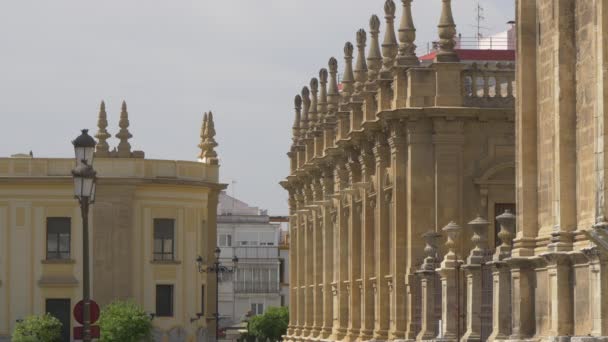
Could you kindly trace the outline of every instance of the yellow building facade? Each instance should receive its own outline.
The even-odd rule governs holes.
[[[214,336],[215,276],[198,272],[196,259],[200,254],[205,262],[213,261],[216,242],[216,215],[219,192],[226,187],[218,182],[219,171],[212,115],[205,116],[201,137],[199,161],[145,160],[143,152],[130,151],[127,110],[123,103],[118,149],[110,151],[106,141],[108,137],[105,107],[101,108],[94,166],[98,174],[96,198],[90,210],[91,282],[92,298],[102,306],[118,299],[132,299],[146,311],[154,315],[154,341],[206,341]],[[29,315],[60,310],[60,317],[68,309],[69,324],[73,327],[78,324],[72,318],[71,309],[82,297],[82,223],[79,205],[74,198],[71,171],[74,165],[73,159],[21,157],[0,158],[0,340],[9,340],[16,321]]]

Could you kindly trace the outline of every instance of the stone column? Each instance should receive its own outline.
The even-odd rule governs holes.
[[[447,235],[446,247],[449,249],[437,271],[440,275],[442,290],[442,311],[441,334],[437,338],[442,341],[458,341],[459,338],[458,333],[460,321],[459,317],[460,295],[458,289],[460,266],[460,262],[457,257],[455,250],[455,243],[462,228],[452,221],[442,229]]]
[[[348,178],[345,166],[346,160],[342,157],[336,157],[336,163],[335,176],[336,182],[339,186],[335,195],[336,214],[337,220],[334,235],[334,281],[332,284],[332,289],[334,296],[334,304],[333,327],[330,339],[335,340],[340,340],[344,338],[346,333],[348,322],[348,297],[344,282],[348,280],[348,227],[349,209],[343,192],[348,188]]]
[[[361,254],[361,309],[360,340],[364,341],[372,339],[373,335],[375,314],[374,301],[374,294],[372,284],[372,280],[375,276],[375,241],[374,228],[376,204],[375,186],[372,186],[372,177],[375,173],[375,162],[371,142],[365,140],[360,143],[361,148],[360,159],[362,178],[365,183],[361,184],[362,210],[362,215]]]
[[[321,319],[322,311],[322,297],[321,292],[323,256],[322,239],[323,216],[322,205],[323,194],[321,182],[321,173],[315,169],[313,182],[314,188],[314,216],[312,236],[313,242],[313,272],[312,281],[310,286],[313,300],[312,311],[313,321],[311,333],[311,337],[315,338],[320,334],[322,323]]]
[[[591,336],[604,336],[608,335],[608,301],[605,299],[608,292],[608,277],[606,274],[608,257],[605,252],[596,247],[582,249],[582,252],[589,261],[589,291],[590,315],[592,322]]]
[[[433,340],[437,335],[438,322],[436,318],[435,291],[437,275],[435,270],[437,266],[437,239],[442,235],[434,231],[430,231],[422,235],[426,242],[426,246],[424,250],[427,255],[419,271],[416,272],[420,279],[421,307],[421,324],[420,331],[416,337],[417,341]]]
[[[526,115],[516,115],[516,152],[519,162],[516,163],[516,171],[517,187],[516,200],[518,208],[517,223],[518,232],[513,255],[519,257],[530,256],[534,254],[534,248],[538,227],[538,210],[537,181],[538,175],[537,126],[538,122],[537,103],[537,32],[538,25],[537,18],[537,1],[518,1],[516,10],[517,20],[517,37],[518,65],[516,71],[517,96],[516,107],[516,113],[526,113]]]
[[[394,339],[404,339],[407,320],[405,316],[405,273],[407,262],[407,232],[408,228],[407,221],[408,213],[407,192],[408,188],[407,179],[407,159],[407,141],[403,123],[394,119],[390,124],[390,135],[388,140],[390,148],[392,181],[392,209],[388,214],[392,216],[390,230],[391,242],[389,260],[392,285],[391,298],[391,324],[389,338]]]
[[[334,228],[336,221],[336,214],[333,208],[333,202],[330,197],[334,192],[333,169],[331,165],[326,165],[322,168],[323,178],[323,192],[324,196],[323,209],[323,242],[323,294],[322,325],[320,339],[327,339],[331,334],[333,323],[333,296],[331,284],[333,281],[333,273],[334,257],[333,253],[334,247],[333,237]]]
[[[407,193],[408,217],[408,230],[406,250],[407,254],[405,280],[407,291],[406,307],[407,311],[407,326],[405,338],[409,340],[415,339],[420,329],[420,311],[418,303],[422,303],[420,297],[421,291],[418,287],[420,278],[415,275],[418,265],[425,255],[419,237],[424,234],[426,229],[434,227],[435,207],[435,193],[433,177],[428,177],[428,172],[434,168],[433,149],[431,142],[431,124],[427,119],[407,122],[407,139],[408,153],[407,169],[408,189]]]
[[[467,259],[467,263],[463,267],[466,278],[466,301],[466,316],[467,329],[460,342],[474,342],[481,341],[481,332],[482,290],[482,264],[486,261],[485,257],[487,246],[487,233],[489,222],[480,216],[469,223],[473,231],[473,236],[471,240],[475,246],[471,251]]]
[[[362,201],[359,190],[361,177],[361,168],[359,162],[359,155],[353,148],[348,151],[349,161],[347,165],[351,188],[348,195],[351,209],[348,228],[349,260],[349,278],[348,282],[349,286],[349,306],[348,329],[346,339],[351,341],[356,340],[360,332],[361,310],[361,299],[360,290],[358,282],[361,276],[361,227]]]
[[[298,188],[297,203],[297,212],[296,216],[297,224],[297,248],[298,252],[296,261],[298,273],[296,287],[297,285],[297,318],[296,320],[297,324],[295,332],[295,336],[302,336],[302,331],[304,324],[304,307],[305,303],[304,296],[302,289],[304,282],[304,275],[302,271],[304,270],[304,258],[305,254],[304,243],[304,227],[302,209],[304,205],[302,190]]]
[[[289,309],[290,320],[289,322],[287,334],[290,337],[294,335],[294,331],[297,323],[297,276],[298,272],[297,263],[297,226],[296,203],[295,194],[293,189],[289,189],[289,208],[290,212],[289,223],[290,233],[289,248],[290,267],[291,267],[289,275],[290,293],[291,302]]]
[[[500,225],[500,231],[498,235],[501,240],[501,245],[497,247],[494,255],[490,264],[492,268],[493,286],[492,324],[493,328],[492,333],[487,340],[491,341],[508,339],[511,332],[511,279],[508,265],[504,260],[511,256],[512,242],[516,217],[508,210],[496,218]]]
[[[301,233],[302,242],[301,247],[302,254],[301,255],[302,261],[301,266],[301,270],[303,270],[302,279],[300,287],[302,301],[301,316],[302,327],[301,336],[305,337],[310,334],[310,309],[312,298],[310,298],[309,290],[310,274],[310,259],[311,253],[309,252],[311,248],[310,233],[310,228],[311,222],[310,218],[311,212],[307,207],[310,197],[309,185],[307,180],[304,186],[304,202],[303,209],[300,209],[302,226]]]
[[[389,290],[385,277],[389,274],[389,253],[390,247],[388,219],[389,209],[387,205],[384,187],[385,183],[388,162],[389,158],[386,137],[383,133],[379,132],[376,135],[375,145],[373,150],[376,161],[376,182],[375,186],[376,192],[375,233],[375,265],[376,277],[375,282],[376,288],[375,297],[375,319],[374,338],[378,340],[388,340],[388,334],[390,315]]]

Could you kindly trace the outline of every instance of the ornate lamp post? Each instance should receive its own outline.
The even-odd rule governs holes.
[[[225,266],[220,263],[219,258],[221,253],[221,249],[217,246],[214,252],[215,260],[211,266],[205,266],[203,259],[200,255],[196,259],[199,274],[200,273],[215,273],[216,279],[216,304],[214,316],[216,323],[215,336],[215,340],[218,341],[219,331],[219,296],[219,274],[228,273],[232,273],[236,271],[238,262],[238,257],[235,255],[232,260],[233,266],[231,267]]]
[[[89,258],[89,246],[88,219],[89,205],[93,203],[95,198],[96,182],[96,172],[93,168],[94,151],[96,143],[94,139],[88,134],[88,130],[83,129],[81,134],[72,142],[74,146],[76,162],[76,166],[72,171],[74,182],[74,188],[75,198],[78,199],[81,209],[83,228],[83,304],[83,342],[91,342],[90,298],[90,281]]]

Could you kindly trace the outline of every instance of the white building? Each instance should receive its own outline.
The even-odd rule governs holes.
[[[236,255],[238,259],[238,265],[236,273],[223,276],[220,280],[219,297],[220,327],[226,327],[241,322],[249,314],[263,314],[268,307],[276,307],[287,304],[285,299],[281,294],[281,285],[287,282],[287,276],[284,271],[288,266],[287,260],[282,259],[279,249],[281,238],[281,228],[280,224],[270,222],[270,218],[265,211],[260,210],[222,192],[219,198],[217,226],[218,245],[221,249],[220,260],[223,265],[232,265],[232,258]]]

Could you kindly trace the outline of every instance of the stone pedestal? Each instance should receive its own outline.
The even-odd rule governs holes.
[[[441,333],[436,340],[445,341],[458,341],[459,315],[459,306],[460,295],[458,287],[460,268],[460,263],[454,250],[458,235],[461,229],[455,222],[451,222],[442,229],[447,234],[448,238],[446,244],[448,251],[439,267],[436,271],[440,274],[442,293],[442,310]]]
[[[466,321],[467,325],[467,329],[460,341],[463,342],[477,342],[481,341],[481,319],[482,296],[481,265],[477,264],[468,264],[463,266],[465,274],[466,292],[467,303],[466,304],[466,313],[467,317]]]
[[[487,341],[503,340],[508,339],[511,332],[511,278],[509,266],[504,262],[496,261],[491,263],[493,283],[493,291],[492,324],[493,328],[492,332]]]

